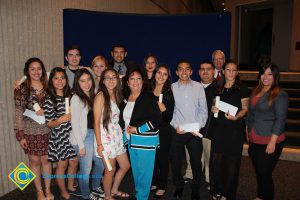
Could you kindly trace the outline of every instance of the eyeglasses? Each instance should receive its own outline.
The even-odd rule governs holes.
[[[107,81],[116,81],[117,79],[117,77],[104,77],[104,80]]]

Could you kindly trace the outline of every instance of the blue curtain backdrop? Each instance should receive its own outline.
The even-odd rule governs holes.
[[[230,42],[231,18],[230,13],[219,13],[195,15],[156,15],[126,14],[99,12],[69,9],[64,9],[63,14],[64,40],[64,49],[73,44],[79,44],[82,50],[82,59],[81,64],[85,66],[90,66],[92,59],[99,54],[105,56],[108,60],[112,59],[110,53],[112,45],[116,43],[122,43],[126,45],[128,53],[127,60],[132,60],[136,61],[142,65],[145,55],[151,52],[157,56],[159,63],[167,63],[171,68],[174,82],[178,79],[175,75],[176,64],[179,59],[186,59],[191,61],[194,72],[192,76],[193,80],[199,80],[198,73],[199,63],[206,59],[211,60],[211,53],[216,49],[220,49],[225,52],[226,58],[230,58]]]

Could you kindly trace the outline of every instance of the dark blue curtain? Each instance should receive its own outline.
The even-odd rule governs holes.
[[[230,56],[230,42],[231,18],[230,13],[219,13],[196,15],[152,15],[130,14],[111,13],[87,11],[71,9],[65,9],[63,13],[64,39],[64,46],[65,50],[70,44],[79,44],[82,50],[82,58],[81,65],[90,66],[92,59],[97,55],[104,55],[108,60],[112,59],[110,53],[112,45],[116,43],[122,43],[126,45],[128,53],[127,60],[132,60],[136,61],[142,65],[145,55],[150,52],[157,56],[159,63],[166,63],[171,67],[173,75],[173,81],[178,80],[175,76],[176,63],[181,59],[186,59],[191,61],[194,72],[192,78],[199,81],[198,72],[199,63],[205,59],[211,59],[211,53],[216,49],[220,49],[224,51],[228,59]]]

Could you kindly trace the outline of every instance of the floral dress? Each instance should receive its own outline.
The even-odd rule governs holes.
[[[20,141],[25,138],[29,147],[23,151],[30,155],[42,156],[47,155],[48,144],[49,136],[50,129],[48,128],[46,124],[40,124],[30,118],[23,115],[23,112],[27,109],[34,111],[33,105],[37,102],[42,109],[43,107],[46,96],[46,91],[43,89],[39,92],[32,87],[31,86],[28,92],[23,82],[18,91],[15,92],[15,114],[14,131],[16,135],[17,140]]]
[[[100,128],[101,140],[104,150],[110,159],[115,158],[119,155],[120,155],[126,152],[126,150],[123,143],[122,130],[119,124],[119,117],[120,111],[116,103],[112,101],[111,102],[111,117],[110,121],[108,125],[108,130],[104,129],[102,121],[100,124]],[[98,156],[98,153],[96,153],[96,156]],[[94,149],[97,150],[97,148]]]

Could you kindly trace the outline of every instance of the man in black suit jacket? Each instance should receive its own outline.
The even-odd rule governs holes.
[[[117,71],[121,77],[125,76],[128,69],[135,67],[139,67],[139,65],[134,61],[125,61],[127,54],[126,46],[122,44],[114,44],[111,50],[111,55],[113,58],[113,59],[109,64],[109,66]]]
[[[214,71],[215,71],[213,63],[209,61],[203,61],[200,65],[199,71],[198,72],[201,79],[201,83],[205,89],[205,93],[207,102],[208,118],[205,127],[203,127],[200,131],[200,133],[204,136],[202,140],[203,147],[202,160],[202,166],[204,166],[205,180],[208,184],[209,182],[209,168],[210,152],[211,146],[212,134],[209,130],[208,132],[208,127],[210,120],[211,114],[212,112],[210,111],[213,103],[213,100],[217,86],[217,82],[214,77]]]

